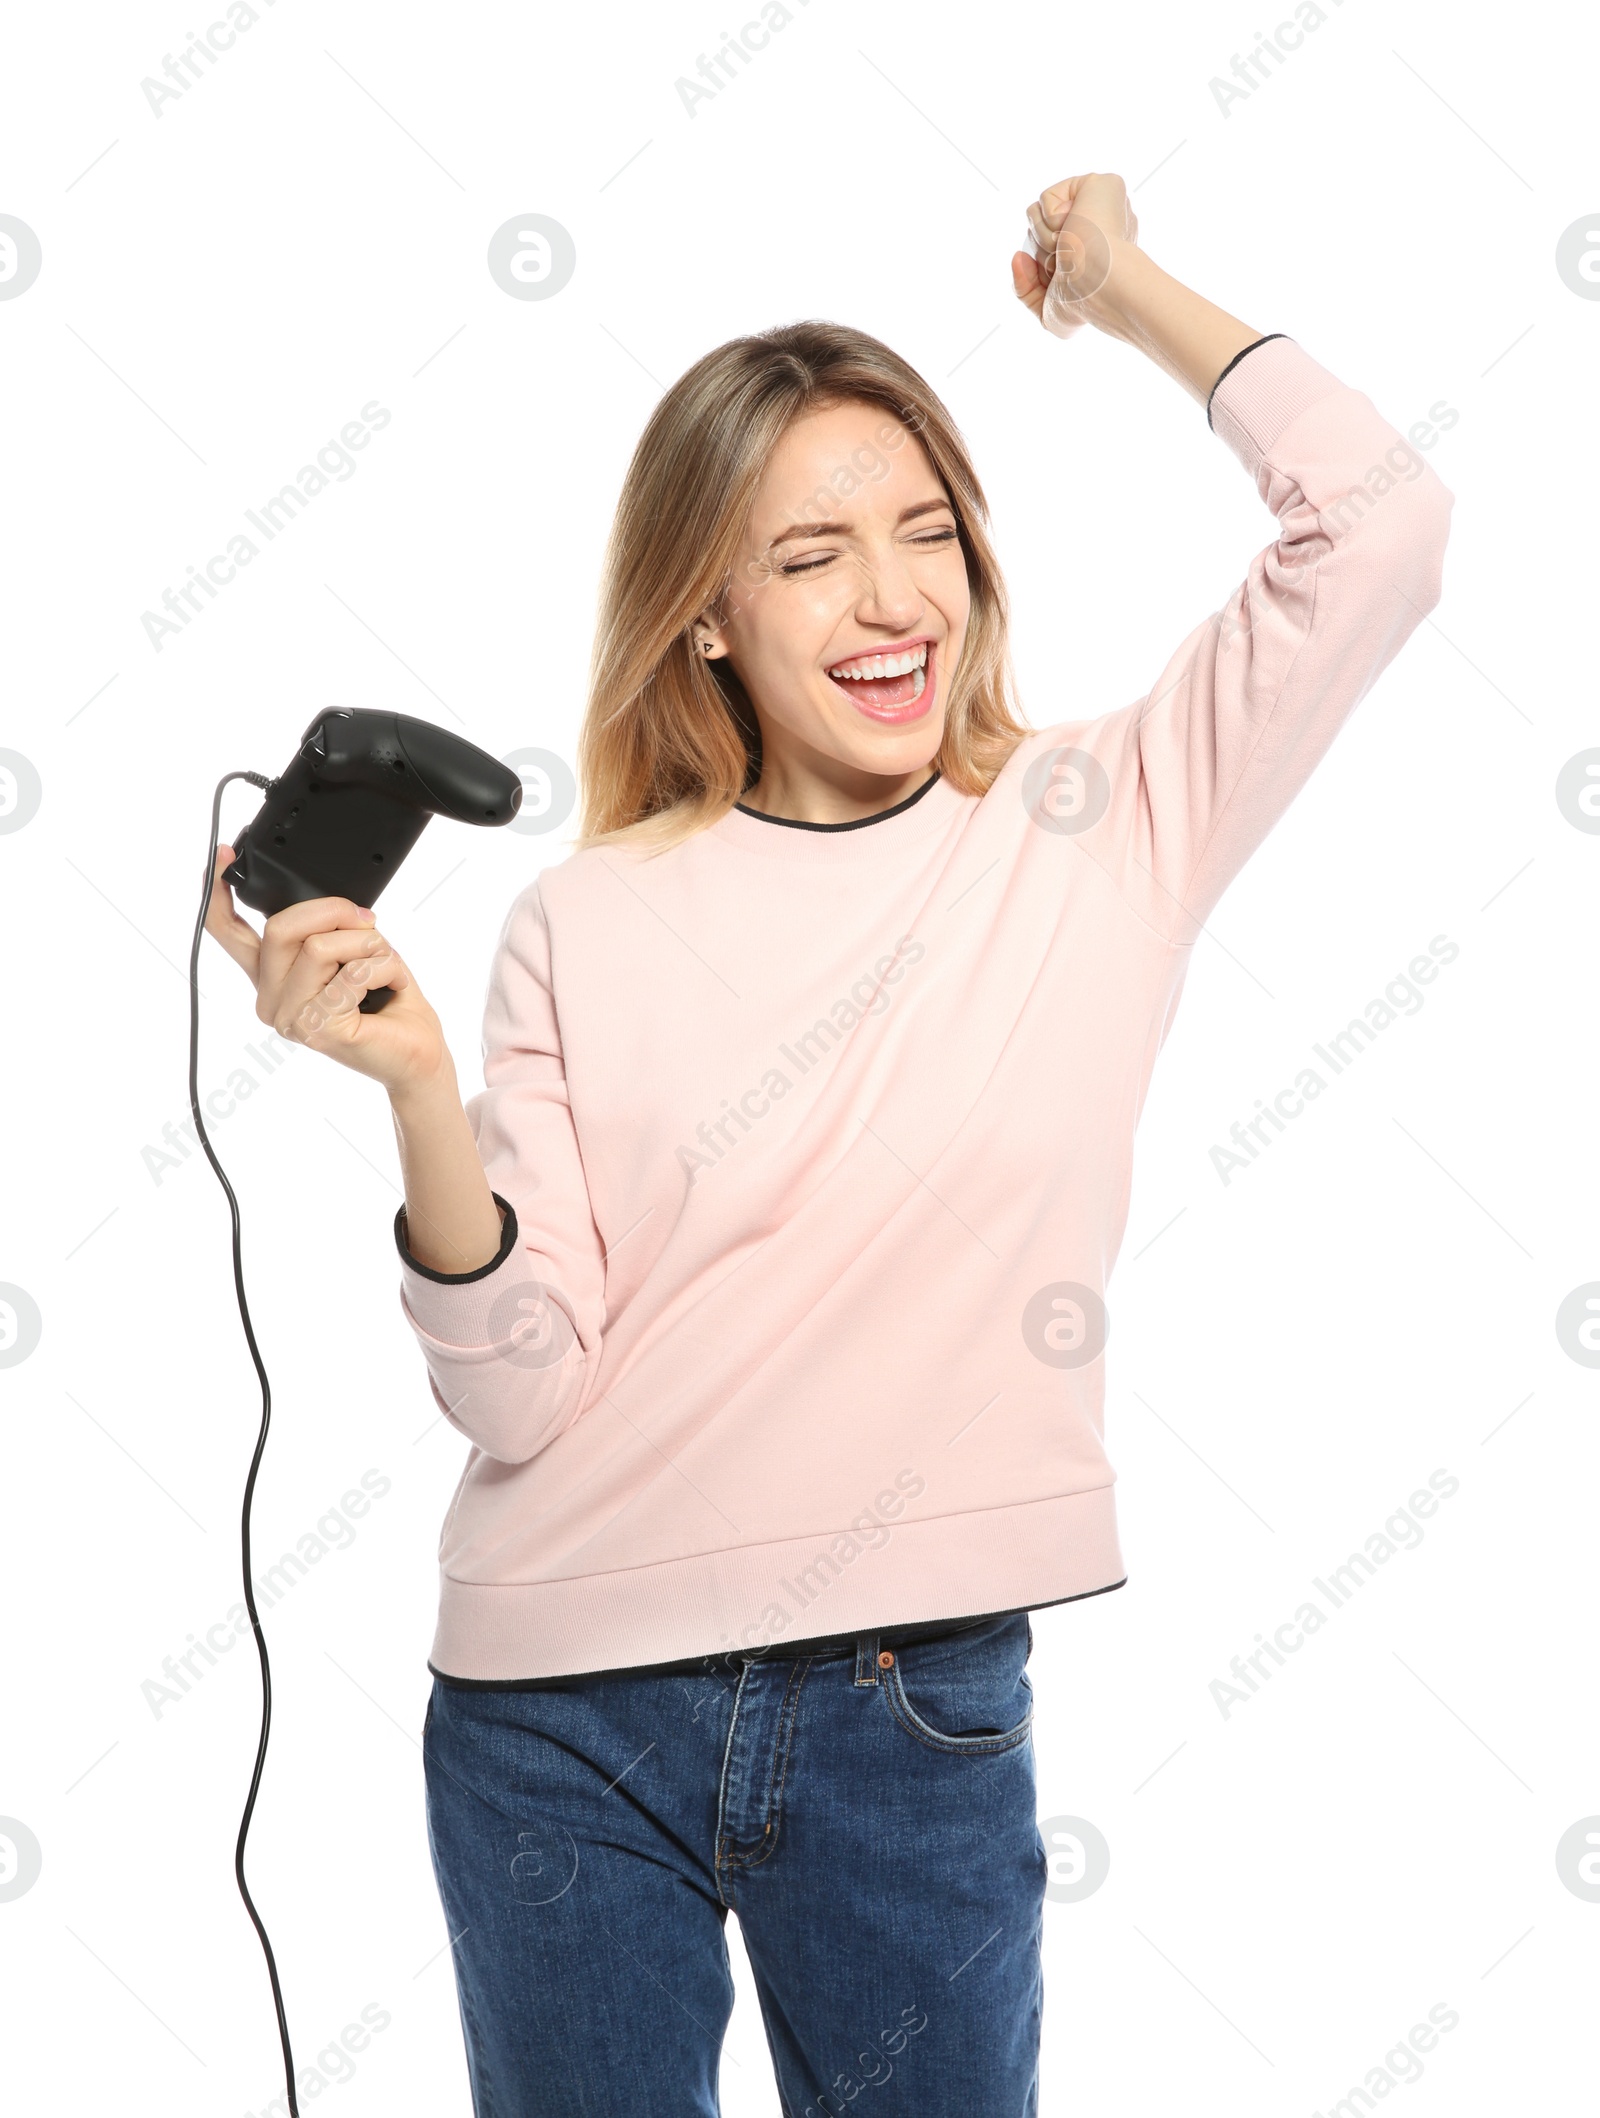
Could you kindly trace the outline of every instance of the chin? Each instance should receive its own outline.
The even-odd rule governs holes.
[[[920,727],[877,740],[863,740],[859,732],[853,730],[847,747],[843,746],[833,754],[845,756],[866,770],[886,777],[904,775],[930,766],[937,756],[943,733],[942,723],[929,728]]]

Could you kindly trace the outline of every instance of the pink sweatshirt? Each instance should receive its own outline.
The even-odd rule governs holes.
[[[1215,391],[1211,418],[1278,522],[1224,611],[1197,624],[1137,702],[1028,736],[982,799],[942,781],[860,828],[793,827],[739,810],[664,854],[594,847],[548,868],[512,903],[494,960],[484,1020],[484,1088],[466,1106],[506,1230],[499,1259],[476,1274],[446,1278],[402,1256],[402,1307],[420,1343],[438,1406],[473,1446],[442,1531],[436,1670],[468,1679],[514,1679],[629,1666],[821,1634],[1034,1606],[1107,1588],[1125,1578],[1103,1424],[1105,1289],[1125,1227],[1134,1129],[1201,921],[1311,773],[1342,723],[1437,599],[1452,495],[1373,406],[1283,337],[1243,356]]]

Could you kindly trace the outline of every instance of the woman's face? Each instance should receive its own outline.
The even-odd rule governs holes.
[[[969,613],[968,581],[953,509],[921,443],[908,427],[880,406],[851,402],[806,414],[791,426],[768,464],[721,609],[722,623],[708,634],[715,654],[726,653],[755,708],[763,732],[764,764],[822,756],[871,774],[902,775],[928,763],[939,747],[951,679],[961,650]]]

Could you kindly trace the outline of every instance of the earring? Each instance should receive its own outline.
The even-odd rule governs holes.
[[[703,643],[703,650],[706,655],[712,654],[713,650],[713,643],[708,640]]]

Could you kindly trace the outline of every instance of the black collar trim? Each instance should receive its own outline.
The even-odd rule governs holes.
[[[940,774],[936,768],[931,778],[921,787],[897,804],[883,811],[858,819],[835,823],[821,823],[771,816],[753,809],[742,802],[736,802],[734,807],[742,813],[764,822],[796,829],[833,833],[855,830],[879,823],[902,813],[921,800],[939,780]]]

